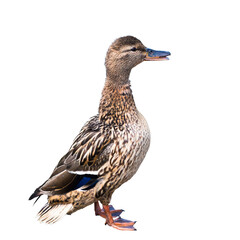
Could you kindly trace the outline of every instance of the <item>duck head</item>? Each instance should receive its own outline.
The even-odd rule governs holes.
[[[171,52],[163,51],[156,51],[145,47],[140,40],[132,36],[125,36],[127,37],[122,37],[115,40],[109,48],[106,56],[105,63],[107,74],[107,78],[120,83],[124,83],[128,81],[131,69],[139,64],[144,61],[155,61],[168,60],[167,56],[169,56]]]

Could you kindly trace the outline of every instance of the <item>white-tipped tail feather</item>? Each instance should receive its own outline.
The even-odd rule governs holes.
[[[54,223],[57,221],[69,212],[72,208],[72,204],[66,204],[54,205],[50,205],[47,203],[40,211],[38,214],[38,219],[40,222],[44,222],[50,224]]]

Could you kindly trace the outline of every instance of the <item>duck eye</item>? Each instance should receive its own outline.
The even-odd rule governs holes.
[[[134,47],[130,50],[133,51],[135,52],[137,50],[136,47]]]

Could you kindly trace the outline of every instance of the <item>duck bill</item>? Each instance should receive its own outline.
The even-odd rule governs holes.
[[[146,49],[146,54],[147,52],[145,59],[143,60],[150,61],[154,61],[169,60],[169,58],[167,56],[171,55],[171,53],[167,51],[158,51],[147,48]]]

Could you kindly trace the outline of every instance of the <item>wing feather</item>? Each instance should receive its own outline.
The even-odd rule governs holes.
[[[31,198],[45,194],[52,195],[61,193],[62,194],[70,191],[76,187],[75,185],[82,179],[78,174],[80,171],[84,177],[84,172],[90,175],[93,170],[93,180],[96,176],[96,171],[108,160],[109,150],[111,148],[112,140],[110,135],[104,133],[103,126],[99,119],[98,115],[90,119],[84,126],[74,141],[68,152],[61,159],[55,168],[49,179],[45,183],[35,190],[35,191]]]

